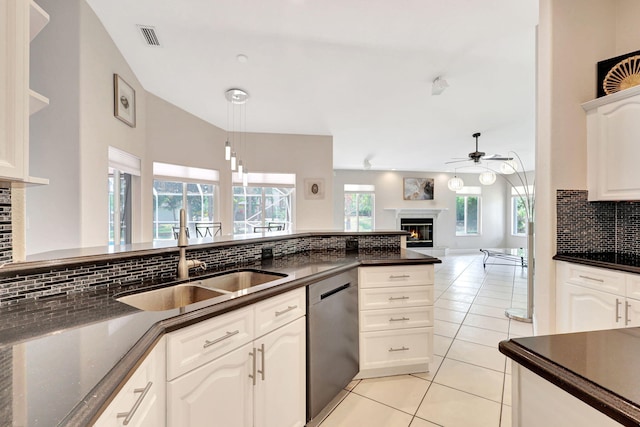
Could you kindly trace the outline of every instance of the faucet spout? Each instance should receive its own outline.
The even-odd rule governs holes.
[[[180,222],[178,240],[178,245],[180,252],[177,270],[177,277],[180,279],[185,279],[189,277],[189,269],[199,267],[206,271],[206,265],[204,262],[197,260],[186,260],[186,248],[188,245],[188,240],[186,232],[186,214],[184,209],[180,209]]]

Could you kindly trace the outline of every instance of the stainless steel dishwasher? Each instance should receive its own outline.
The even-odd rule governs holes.
[[[337,396],[359,371],[359,346],[357,268],[355,268],[307,286],[307,421],[316,418],[327,405]]]

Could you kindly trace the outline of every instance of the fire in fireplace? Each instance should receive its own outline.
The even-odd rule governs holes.
[[[407,238],[407,247],[433,247],[433,218],[400,218],[400,224],[401,230],[409,232],[410,234]]]

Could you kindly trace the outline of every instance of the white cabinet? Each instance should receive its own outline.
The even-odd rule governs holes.
[[[0,3],[0,180],[19,181],[37,183],[49,183],[45,180],[29,176],[29,116],[48,104],[47,98],[29,89],[29,43],[48,22],[49,18],[45,11],[31,0],[7,0]]]
[[[279,427],[303,427],[306,421],[306,349],[305,288],[300,288],[172,333],[167,338],[167,369],[169,382],[167,388],[167,410],[168,426],[211,426],[214,419],[216,425],[232,426]]]
[[[556,262],[556,272],[557,302],[556,306],[557,332],[562,333],[636,326],[640,326],[640,299],[636,298],[640,289],[640,276],[633,274],[565,262]]]
[[[587,183],[589,200],[640,200],[640,176],[637,172],[637,161],[640,156],[640,102],[640,87],[634,87],[589,102],[582,105],[587,114]]]
[[[120,427],[124,425],[139,427],[164,427],[166,414],[165,407],[165,388],[166,384],[165,373],[165,349],[164,344],[161,340],[142,362],[93,426],[98,427]]]
[[[357,378],[365,378],[427,371],[433,356],[433,290],[434,270],[433,265],[404,265],[399,266],[359,267],[360,371]]]

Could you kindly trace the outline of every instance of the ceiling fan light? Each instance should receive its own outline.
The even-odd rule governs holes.
[[[479,180],[482,185],[492,185],[496,180],[496,174],[492,171],[484,171],[486,172],[482,172],[479,176]]]
[[[455,177],[449,179],[447,184],[449,189],[452,191],[458,191],[462,189],[464,185],[464,183],[462,179],[456,176],[453,176]]]
[[[500,171],[502,174],[509,175],[514,173],[518,171],[517,163],[513,160],[506,160],[500,164]]]

